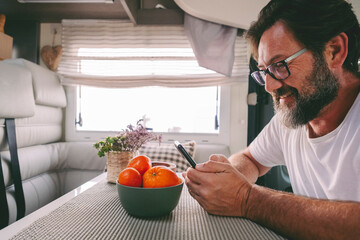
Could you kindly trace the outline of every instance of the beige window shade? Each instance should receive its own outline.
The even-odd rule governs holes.
[[[181,87],[190,87],[209,86],[234,83],[242,81],[247,81],[249,72],[246,41],[241,37],[237,37],[235,45],[235,60],[231,79],[213,71],[198,66],[189,42],[185,35],[183,26],[135,26],[130,21],[92,20],[62,20],[62,37],[63,55],[57,71],[63,76],[62,80],[63,84],[76,84],[105,87],[129,87],[152,86]]]

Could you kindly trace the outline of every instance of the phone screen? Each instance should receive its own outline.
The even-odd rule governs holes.
[[[196,163],[192,158],[181,144],[177,141],[175,141],[174,144],[177,149],[181,154],[190,164],[194,169],[196,165]]]

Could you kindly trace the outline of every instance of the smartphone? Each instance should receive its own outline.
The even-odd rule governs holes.
[[[174,144],[177,149],[181,154],[190,164],[194,169],[196,165],[196,163],[192,158],[181,144],[177,141],[175,141]]]

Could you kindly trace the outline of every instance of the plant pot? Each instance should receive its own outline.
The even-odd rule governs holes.
[[[119,174],[122,170],[126,168],[130,160],[136,156],[136,153],[132,152],[109,152],[107,155],[107,181],[112,183],[116,183]]]

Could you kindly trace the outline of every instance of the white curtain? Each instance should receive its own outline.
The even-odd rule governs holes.
[[[133,25],[130,21],[108,20],[62,20],[62,40],[63,54],[58,70],[62,77],[63,84],[76,84],[105,87],[129,87],[152,86],[181,87],[191,87],[208,86],[237,83],[243,81],[247,81],[249,72],[246,40],[242,37],[237,37],[235,45],[235,59],[231,78],[198,66],[189,42],[185,35],[183,25],[159,26],[148,25],[144,26]]]

